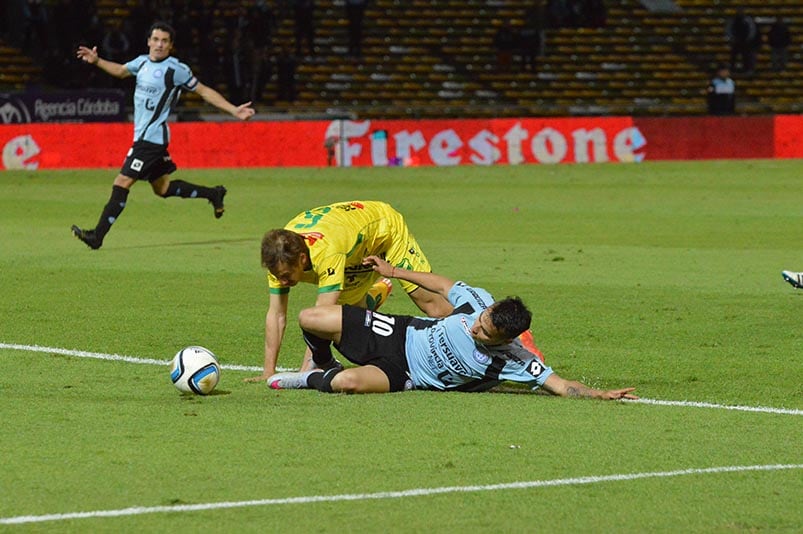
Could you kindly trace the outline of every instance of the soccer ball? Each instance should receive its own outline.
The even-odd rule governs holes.
[[[221,371],[216,356],[206,348],[198,346],[189,346],[179,351],[172,360],[171,365],[170,377],[176,388],[183,392],[189,392],[201,395],[207,395],[215,388],[219,380]]]

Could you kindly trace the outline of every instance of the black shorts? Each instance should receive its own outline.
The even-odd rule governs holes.
[[[145,180],[152,182],[164,176],[173,173],[177,168],[175,164],[168,153],[166,145],[160,145],[144,141],[136,141],[129,151],[119,173],[125,176],[137,180]]]
[[[342,309],[342,330],[340,343],[336,346],[337,350],[351,362],[360,365],[373,365],[381,369],[388,376],[391,392],[408,390],[413,388],[405,353],[406,328],[413,318],[408,316],[382,314],[354,306],[344,305]]]

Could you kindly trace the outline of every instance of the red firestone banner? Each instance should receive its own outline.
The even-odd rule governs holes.
[[[803,116],[777,116],[775,120],[774,140],[775,154],[775,158],[803,158]]]
[[[365,120],[347,121],[213,122],[179,123],[171,125],[170,153],[180,168],[284,167],[337,165],[342,166],[480,165],[537,163],[544,164],[573,163],[634,162],[649,160],[674,160],[803,157],[803,118],[798,116],[746,117],[645,118],[617,117],[433,120]],[[0,125],[1,169],[119,168],[132,141],[133,125],[126,123],[98,124],[38,124]]]
[[[180,168],[205,168],[311,166],[325,166],[327,162],[323,141],[328,122],[239,122],[224,122],[177,123],[170,126],[171,142],[169,148],[172,158]],[[0,144],[3,148],[3,169],[102,168],[120,168],[133,140],[133,125],[126,123],[107,124],[28,124],[0,126]]]
[[[648,142],[644,152],[647,160],[683,160],[773,158],[775,154],[775,142],[773,132],[776,120],[772,117],[689,117],[685,118],[634,118],[635,127]]]
[[[343,126],[344,142],[336,153],[338,162],[345,165],[435,165],[439,166],[538,163],[576,163],[618,161],[635,161],[642,157],[637,153],[643,145],[641,137],[633,128],[632,118],[590,118],[542,119],[519,119],[394,121],[346,121]]]

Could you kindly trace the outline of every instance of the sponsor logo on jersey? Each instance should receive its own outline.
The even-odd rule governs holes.
[[[430,328],[428,334],[428,340],[431,356],[437,370],[443,370],[448,368],[456,374],[463,375],[470,375],[469,371],[456,355],[454,354],[447,341],[443,329]],[[437,332],[437,340],[435,336]]]
[[[357,202],[348,202],[350,203],[336,205],[333,207],[346,211],[351,211],[357,209],[364,209],[364,204]]]
[[[527,371],[528,373],[537,378],[544,372],[544,367],[539,360],[535,359],[528,364]]]
[[[457,282],[462,287],[472,296],[475,301],[482,309],[486,309],[488,306],[485,301],[473,287],[467,285],[462,282]]]
[[[465,317],[461,317],[460,320],[461,324],[468,335],[471,336],[471,328],[468,323],[468,322]]]
[[[359,265],[346,266],[344,269],[345,274],[348,275],[358,276],[373,272],[373,267],[369,265],[357,264]]]
[[[492,361],[491,357],[476,349],[475,349],[473,353],[474,360],[481,365],[489,365]]]
[[[319,240],[324,239],[324,234],[317,232],[304,232],[299,234],[307,241],[309,247],[313,245]]]

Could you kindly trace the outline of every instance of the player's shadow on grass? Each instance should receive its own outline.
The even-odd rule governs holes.
[[[532,390],[525,385],[509,385],[503,384],[488,390],[488,393],[503,394],[522,394],[548,396],[553,396],[547,392],[540,389]]]
[[[125,249],[143,249],[150,248],[173,247],[181,247],[204,246],[237,243],[260,242],[260,239],[256,238],[240,238],[236,239],[225,239],[201,241],[173,242],[174,243],[156,243],[140,245],[134,245],[118,247],[116,248]]]
[[[225,395],[230,395],[232,391],[215,389],[211,392],[205,395],[200,395],[190,392],[182,392],[180,399],[186,401],[195,401],[200,402],[203,398],[208,397],[218,396]]]

